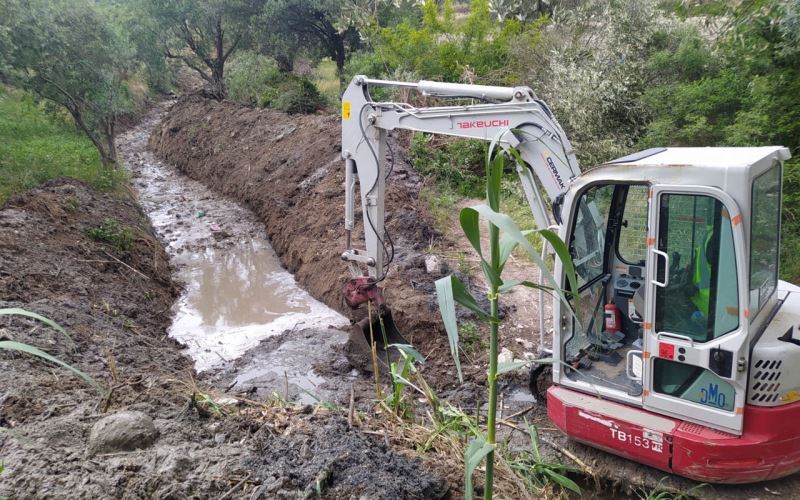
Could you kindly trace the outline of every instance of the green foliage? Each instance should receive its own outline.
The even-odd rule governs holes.
[[[76,126],[86,134],[100,153],[102,162],[107,166],[116,162],[116,151],[114,143],[116,117],[130,110],[130,98],[123,83],[132,66],[132,51],[114,27],[105,13],[89,0],[1,0],[0,9],[4,14],[0,19],[0,25],[10,39],[12,49],[3,77],[14,85],[28,90],[65,108],[72,116]]]
[[[420,78],[443,81],[479,81],[483,83],[511,83],[516,80],[506,68],[511,40],[529,33],[538,32],[539,23],[525,24],[514,19],[500,23],[493,22],[489,10],[489,0],[476,0],[470,3],[470,13],[462,23],[456,22],[452,2],[446,2],[440,12],[437,2],[431,1],[423,3],[421,9],[421,22],[406,20],[396,25],[383,28],[376,27],[367,33],[373,50],[357,54],[351,61],[347,70],[348,75],[363,74],[399,79],[411,80]]]
[[[251,51],[240,51],[230,62],[229,68],[225,75],[225,83],[227,87],[229,99],[242,103],[252,105],[260,105],[264,100],[264,94],[274,89],[284,78],[274,60]]]
[[[95,188],[103,190],[114,190],[123,185],[127,178],[123,170],[108,169],[103,166],[97,151],[85,136],[77,132],[69,117],[65,121],[63,115],[54,116],[44,110],[43,103],[36,103],[31,96],[21,91],[5,90],[0,86],[0,204],[19,191],[35,187],[49,180],[65,176],[83,180]]]
[[[262,105],[267,105],[274,108],[291,114],[300,113],[313,113],[323,108],[325,104],[324,98],[321,95],[313,83],[304,78],[292,77],[283,82],[278,88],[278,96],[272,100],[266,102],[262,102]]]
[[[106,218],[101,226],[90,228],[86,234],[96,241],[107,243],[119,251],[129,251],[133,248],[133,244],[135,240],[134,230],[130,227],[126,226],[111,218]]]
[[[321,95],[314,84],[308,80],[291,74],[282,73],[273,59],[252,52],[244,51],[237,56],[231,63],[225,78],[228,91],[228,97],[233,100],[247,104],[273,108],[290,113],[314,113],[325,106],[325,100]]]
[[[408,155],[410,162],[418,172],[452,189],[461,196],[478,197],[483,194],[483,161],[486,146],[483,141],[463,139],[441,139],[429,134],[414,133]],[[437,147],[434,141],[438,141],[442,145]]]
[[[580,496],[582,491],[579,486],[566,475],[571,469],[560,463],[548,463],[543,460],[539,450],[539,441],[538,430],[533,426],[529,425],[526,420],[526,426],[528,430],[531,446],[531,452],[517,453],[510,462],[510,466],[522,476],[528,483],[529,488],[534,490],[543,488],[549,485],[555,484]]]

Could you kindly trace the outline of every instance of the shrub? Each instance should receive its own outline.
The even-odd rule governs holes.
[[[291,114],[300,113],[312,113],[322,109],[325,105],[325,101],[313,83],[306,78],[291,77],[279,86],[277,96],[273,100],[269,101],[269,106]]]
[[[273,59],[248,51],[243,51],[236,54],[234,58],[230,63],[226,72],[225,83],[229,99],[240,103],[252,105],[260,105],[265,91],[276,87],[284,78]]]
[[[421,133],[415,133],[412,139],[409,155],[409,160],[417,171],[463,196],[476,197],[482,196],[484,187],[482,178],[484,174],[483,160],[486,145],[482,141],[476,140],[443,138]]]
[[[97,241],[107,243],[119,251],[128,251],[132,249],[135,238],[133,228],[125,226],[113,219],[106,218],[101,226],[95,227],[88,230],[88,236]]]
[[[251,52],[246,51],[237,55],[231,64],[227,73],[226,82],[229,99],[245,104],[262,107],[268,107],[291,113],[313,113],[325,106],[325,101],[314,84],[307,79],[290,74],[280,72],[277,65],[273,59]]]

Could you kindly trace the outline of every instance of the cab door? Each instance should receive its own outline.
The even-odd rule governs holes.
[[[740,213],[734,200],[715,188],[658,186],[651,190],[647,264],[647,292],[644,327],[644,354],[643,405],[647,409],[736,434],[742,433],[748,364],[746,283],[744,277],[746,251]]]

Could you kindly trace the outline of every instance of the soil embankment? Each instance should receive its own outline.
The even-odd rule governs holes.
[[[343,217],[344,213],[343,164],[340,154],[340,125],[338,117],[326,115],[294,115],[186,96],[173,107],[150,140],[152,149],[189,176],[247,204],[264,220],[271,243],[284,265],[313,296],[345,314],[349,314],[339,289],[348,276],[340,255],[345,246]],[[446,339],[442,332],[433,283],[442,274],[426,272],[424,251],[441,238],[434,230],[427,209],[417,197],[423,181],[407,164],[396,147],[393,169],[387,180],[386,225],[394,243],[395,258],[384,284],[386,297],[400,330],[428,359],[424,375],[438,390],[453,389],[457,380]],[[486,377],[478,366],[467,366],[465,376],[479,382]]]

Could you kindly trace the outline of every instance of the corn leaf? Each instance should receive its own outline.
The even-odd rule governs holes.
[[[507,292],[517,286],[524,286],[535,289],[540,289],[545,291],[549,293],[553,291],[553,288],[548,286],[533,282],[525,280],[509,280],[504,282],[498,289],[498,292],[503,293]]]
[[[461,369],[460,360],[458,349],[459,339],[455,308],[455,303],[453,287],[453,283],[454,277],[450,276],[440,279],[435,282],[437,293],[437,298],[441,315],[447,334],[451,352],[457,371],[459,382],[463,382],[463,377]]]
[[[502,152],[498,152],[488,165],[490,169],[489,175],[487,177],[487,200],[491,208],[497,212],[500,208],[500,200],[501,182],[505,163],[505,159]]]
[[[407,358],[409,358],[418,363],[424,364],[426,360],[419,352],[410,345],[406,344],[390,344],[389,347],[393,347],[397,349]]]
[[[465,451],[465,500],[470,500],[474,498],[474,490],[472,480],[472,476],[475,470],[480,463],[488,454],[494,450],[495,446],[486,442],[481,438],[477,438],[469,444]]]
[[[561,486],[570,490],[580,495],[581,491],[580,487],[573,481],[567,477],[549,468],[541,468],[542,472],[552,480]]]
[[[94,387],[103,395],[105,389],[94,379],[80,370],[37,348],[23,343],[12,341],[0,341],[0,350],[9,350],[18,351],[38,357],[56,364],[72,372]]]
[[[74,342],[71,336],[66,331],[64,328],[54,321],[36,313],[19,308],[5,308],[0,310],[0,316],[7,315],[14,315],[28,317],[44,323],[65,336],[69,340],[74,348]]]
[[[523,367],[531,363],[533,361],[514,361],[512,362],[502,362],[498,363],[497,370],[497,375],[513,371]]]

